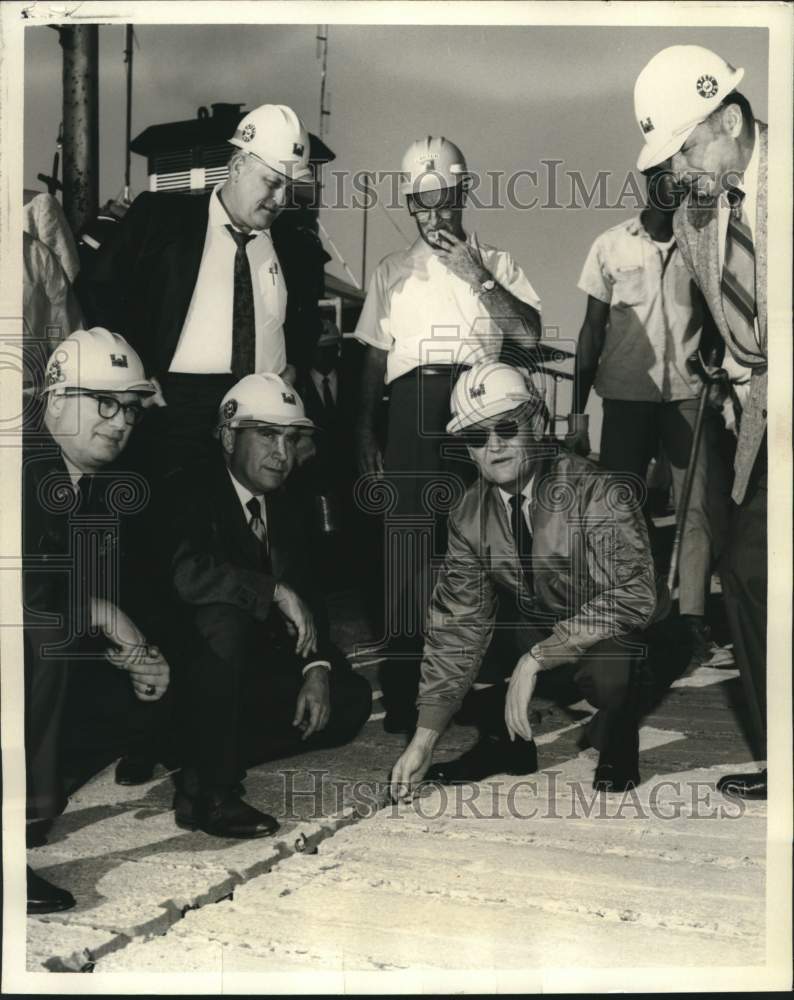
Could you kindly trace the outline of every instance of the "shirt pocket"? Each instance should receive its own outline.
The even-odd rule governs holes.
[[[641,266],[628,266],[621,268],[617,268],[614,273],[613,305],[633,306],[642,303],[645,298],[645,268]]]

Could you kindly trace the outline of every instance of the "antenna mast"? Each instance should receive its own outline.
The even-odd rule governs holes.
[[[330,117],[330,109],[326,104],[327,69],[328,49],[328,25],[318,25],[317,33],[316,37],[317,41],[317,58],[322,60],[320,97],[319,138],[324,138],[325,132],[326,118]]]
[[[126,64],[126,121],[125,144],[125,167],[123,201],[129,203],[130,197],[131,149],[130,151],[131,134],[132,92],[133,68],[133,51],[134,29],[129,23],[126,27],[126,35],[124,55],[124,60]]]

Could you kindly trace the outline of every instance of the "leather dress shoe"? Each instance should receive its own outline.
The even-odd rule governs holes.
[[[202,796],[192,800],[178,791],[174,800],[175,818],[177,825],[183,828],[193,830],[199,829],[211,835],[225,838],[252,839],[272,836],[279,830],[279,823],[275,818],[256,809],[233,793],[223,796]]]
[[[636,768],[627,768],[611,763],[599,763],[595,772],[592,786],[595,791],[607,793],[622,793],[632,789],[640,784],[640,775]]]
[[[767,773],[766,769],[759,772],[730,774],[723,776],[718,782],[716,787],[718,791],[729,797],[756,800],[767,800]]]
[[[498,739],[485,737],[469,750],[456,759],[431,765],[426,774],[424,780],[445,785],[453,785],[479,781],[496,774],[523,775],[538,771],[537,750],[534,741]]]
[[[54,885],[39,875],[28,866],[26,870],[27,882],[27,915],[33,915],[46,914],[65,911],[72,908],[77,904],[74,898],[69,892]]]
[[[142,754],[128,754],[121,757],[117,764],[115,772],[115,783],[122,786],[133,786],[143,784],[152,780],[157,760]]]

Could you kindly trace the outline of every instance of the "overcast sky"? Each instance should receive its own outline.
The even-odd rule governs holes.
[[[632,90],[636,75],[654,53],[667,45],[687,43],[709,46],[747,72],[742,88],[763,120],[767,111],[767,29],[560,27],[408,27],[331,25],[328,67],[331,112],[325,139],[337,155],[333,170],[398,170],[403,149],[416,137],[442,133],[462,147],[472,169],[480,173],[503,171],[502,193],[508,176],[522,170],[538,171],[537,187],[526,177],[515,186],[520,200],[547,199],[543,161],[558,160],[556,202],[567,207],[572,197],[568,172],[581,172],[589,189],[600,171],[611,172],[608,190],[613,201],[640,151],[641,136],[633,116]],[[315,25],[137,26],[132,136],[151,124],[194,117],[199,106],[221,101],[286,103],[293,106],[313,132],[319,129],[320,62],[316,58]],[[511,250],[542,298],[545,325],[558,328],[563,341],[575,341],[586,301],[575,285],[591,239],[635,210],[627,201],[625,208],[470,208],[465,222],[485,241]],[[55,30],[33,26],[26,37],[24,186],[41,189],[36,173],[49,172],[61,110],[61,51]],[[123,183],[124,93],[123,26],[100,27],[100,103],[101,201],[120,193]],[[322,221],[357,277],[361,276],[362,212],[349,207],[323,211]],[[367,265],[369,273],[380,258],[405,243],[380,208],[370,213]],[[148,187],[144,159],[133,155],[133,191]],[[413,239],[412,223],[403,208],[388,210],[395,223]],[[345,276],[336,259],[328,270]]]

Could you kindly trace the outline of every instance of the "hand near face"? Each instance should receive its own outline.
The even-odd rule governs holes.
[[[484,267],[479,248],[465,240],[460,239],[446,229],[437,231],[434,251],[439,258],[452,273],[471,284],[479,286],[486,280],[492,277],[489,271]]]

